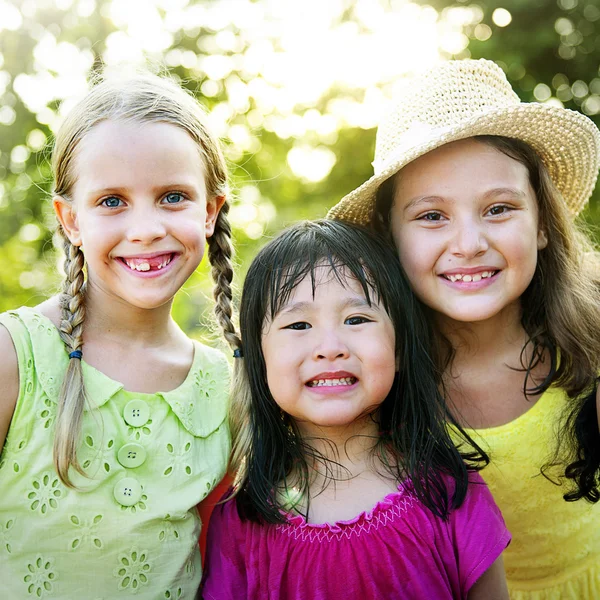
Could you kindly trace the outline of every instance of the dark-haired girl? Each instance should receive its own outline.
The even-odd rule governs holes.
[[[471,451],[460,455],[447,432],[446,421],[452,420],[437,389],[435,371],[427,350],[431,334],[391,249],[370,232],[342,223],[326,221],[295,225],[266,246],[256,257],[247,275],[241,306],[243,357],[238,359],[232,410],[232,427],[235,441],[233,463],[238,475],[230,500],[217,507],[210,522],[204,589],[204,599],[385,599],[508,598],[501,556],[510,539],[501,515],[476,469],[487,461],[485,455],[463,435]]]

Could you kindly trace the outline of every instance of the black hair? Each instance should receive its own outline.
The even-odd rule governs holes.
[[[384,307],[394,326],[399,367],[391,390],[380,406],[376,418],[380,432],[374,450],[374,457],[381,459],[381,467],[399,483],[405,479],[421,502],[437,516],[447,518],[449,511],[461,505],[467,493],[469,470],[478,470],[489,462],[485,454],[454,421],[440,393],[441,378],[429,354],[432,332],[418,300],[414,296],[392,247],[374,233],[359,226],[328,220],[297,223],[266,245],[255,258],[246,276],[241,303],[240,326],[244,354],[243,369],[249,388],[248,426],[250,440],[241,479],[236,486],[237,507],[241,518],[261,522],[278,523],[284,520],[280,511],[287,509],[277,490],[286,490],[293,485],[306,498],[310,471],[308,458],[322,463],[328,460],[303,441],[292,419],[281,411],[269,391],[266,366],[261,345],[264,324],[275,316],[299,284],[307,277],[311,278],[314,292],[319,280],[316,269],[326,265],[344,286],[350,278],[358,283],[369,305],[374,299]],[[458,450],[448,431],[449,424],[455,427],[464,451]],[[453,480],[452,498],[445,476]]]

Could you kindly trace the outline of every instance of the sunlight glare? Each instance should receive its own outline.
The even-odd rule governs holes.
[[[304,146],[296,146],[289,151],[287,157],[287,161],[293,173],[299,178],[311,183],[315,183],[323,180],[331,171],[336,162],[336,155],[328,148],[322,146],[315,148]]]
[[[4,0],[0,0],[0,30],[5,29],[11,31],[15,31],[21,27],[22,23],[22,16],[18,9],[12,4]]]

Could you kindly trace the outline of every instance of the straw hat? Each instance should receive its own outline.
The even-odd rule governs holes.
[[[493,62],[482,59],[474,60],[448,61],[409,81],[400,97],[395,99],[394,107],[378,126],[373,175],[366,183],[347,195],[329,211],[327,217],[365,224],[370,221],[377,189],[383,182],[413,160],[446,143],[479,135],[496,135],[522,140],[536,150],[545,164],[553,181],[574,216],[583,209],[593,190],[600,166],[600,132],[591,120],[580,113],[552,105],[537,103],[522,103],[508,82],[502,69]]]

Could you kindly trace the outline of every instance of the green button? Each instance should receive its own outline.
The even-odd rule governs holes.
[[[131,506],[137,503],[141,499],[142,493],[142,487],[138,480],[134,478],[125,478],[116,483],[113,491],[116,501],[123,506]]]
[[[121,465],[127,468],[137,468],[145,462],[147,455],[146,449],[141,445],[137,443],[127,443],[120,448],[117,454],[117,459]]]
[[[146,424],[150,415],[150,410],[146,402],[139,399],[129,401],[124,409],[123,416],[124,420],[132,427],[140,427]]]

